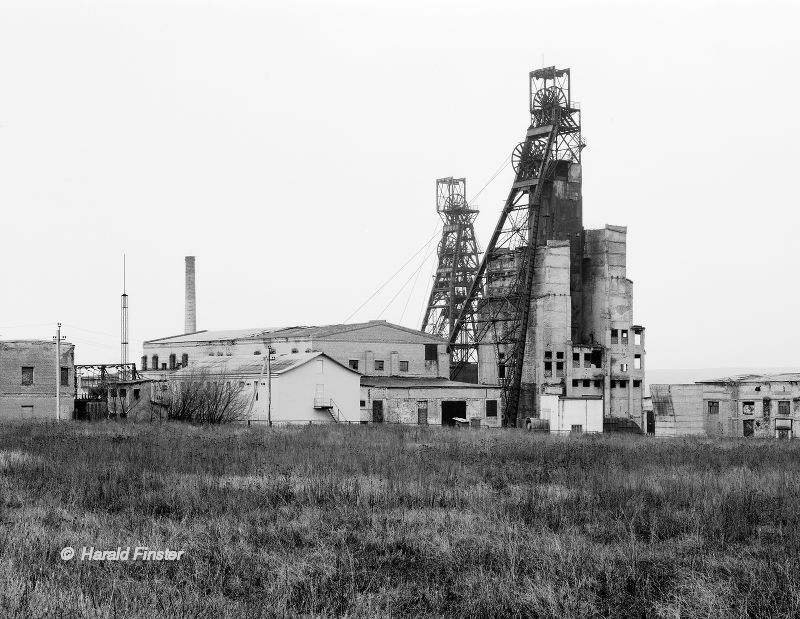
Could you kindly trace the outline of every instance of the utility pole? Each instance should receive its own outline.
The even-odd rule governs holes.
[[[61,325],[60,321],[57,325],[57,333],[54,339],[56,343],[56,370],[55,374],[56,392],[56,420],[61,421],[60,407],[60,403],[61,361],[61,343],[62,339],[61,332]]]
[[[272,392],[271,383],[271,356],[275,351],[272,347],[268,345],[267,350],[267,369],[268,391],[268,426],[271,427],[272,426],[271,415],[271,390]]]

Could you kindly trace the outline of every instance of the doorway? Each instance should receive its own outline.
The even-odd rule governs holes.
[[[752,437],[754,434],[754,420],[751,419],[743,421],[743,437]]]
[[[646,433],[650,435],[655,435],[655,426],[654,411],[648,410],[646,413]]]
[[[372,421],[375,423],[383,423],[384,417],[383,400],[373,400]]]
[[[442,409],[441,424],[444,426],[455,426],[454,418],[466,418],[466,401],[442,401]]]

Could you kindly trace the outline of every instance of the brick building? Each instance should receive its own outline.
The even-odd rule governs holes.
[[[51,341],[31,340],[14,340],[12,341],[0,341],[0,419],[56,419],[56,393],[57,383],[60,394],[61,419],[72,419],[74,407],[74,345],[62,341],[60,361],[56,363],[56,343]]]

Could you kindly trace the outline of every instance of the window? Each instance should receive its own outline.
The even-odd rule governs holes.
[[[754,401],[744,401],[742,404],[742,415],[753,415],[755,411],[755,405]]]
[[[425,361],[438,361],[438,345],[434,344],[425,344]]]
[[[409,370],[409,362],[407,361],[400,361],[399,364],[399,370],[402,372],[408,372]]]
[[[28,419],[33,417],[33,412],[34,408],[33,405],[22,405],[21,408],[21,414],[22,418],[24,418]]]
[[[620,364],[620,371],[623,372],[627,372],[628,370],[628,365],[627,363],[624,363]]]
[[[119,394],[121,398],[125,398],[127,397],[127,393],[126,389],[122,388],[124,389],[120,389]]]
[[[552,359],[552,351],[547,350],[547,351],[544,352],[544,359]]]
[[[583,426],[581,425],[571,425],[571,433],[582,433],[583,431]]]
[[[564,374],[564,362],[562,361],[558,362],[557,360],[556,365],[556,375],[559,376],[563,376]]]
[[[719,401],[708,401],[707,406],[707,410],[708,414],[712,415],[716,415],[719,414]]]
[[[365,408],[366,406],[366,401],[364,400],[360,400],[360,406],[361,408]]]
[[[154,354],[153,356],[152,354],[152,369],[154,370],[158,370],[159,368],[159,359],[158,355]]]
[[[166,363],[162,363],[161,366],[162,371],[163,371],[167,370],[167,365]]]
[[[60,386],[69,386],[69,367],[60,367]]]
[[[293,354],[297,354],[299,351],[299,349],[295,347],[291,349],[291,353]]]
[[[638,369],[637,370],[642,368],[642,359],[641,354],[635,354],[634,359],[634,369]]]
[[[589,388],[591,383],[590,380],[586,379],[584,380],[583,381],[583,387],[585,388]]]
[[[503,380],[506,376],[506,368],[505,364],[501,363],[499,364],[498,365],[498,377]]]
[[[747,420],[743,420],[742,424],[743,434],[744,437],[752,437],[754,434],[754,420],[751,419]]]
[[[620,380],[619,383],[620,388],[627,388],[628,381],[626,380]]]
[[[30,366],[23,366],[21,369],[21,384],[24,386],[29,386],[34,384],[34,367]]]
[[[641,381],[639,380],[634,380],[633,383],[633,387],[636,388],[640,388],[641,384]]]
[[[496,400],[486,400],[486,417],[497,417],[498,404]]]
[[[573,359],[573,368],[580,368],[580,353],[573,353],[572,357]]]
[[[176,369],[176,356],[174,353],[169,355],[169,369],[172,370]]]
[[[147,370],[148,360],[147,356],[142,356],[141,359],[141,370],[145,371]]]
[[[253,354],[256,355],[261,355],[261,351],[259,350],[255,350]]]
[[[778,401],[778,415],[783,416],[790,416],[790,401]]]
[[[116,398],[117,396],[117,390],[115,389],[111,389],[110,391],[110,395],[112,398]]]
[[[621,343],[625,345],[629,344],[628,343],[628,330],[621,330]]]
[[[572,382],[572,386],[573,388],[577,388],[579,386],[579,382],[577,379],[573,379]]]
[[[189,358],[189,357],[187,353],[183,353],[181,357],[181,366],[184,367],[184,368],[188,366]]]
[[[553,375],[552,374],[552,362],[547,360],[544,364],[544,376],[548,377]]]
[[[560,352],[556,352],[556,359],[560,359],[563,360],[564,358],[564,352],[562,351]]]
[[[634,330],[634,345],[637,346],[641,346],[642,344],[642,334],[641,330],[636,329],[638,330]]]
[[[617,381],[613,380],[611,381],[610,382],[610,386],[612,389],[617,387]]]
[[[375,360],[374,363],[374,370],[377,371],[384,371],[384,360]]]
[[[602,380],[594,380],[594,387],[597,388],[602,388]]]
[[[591,354],[591,364],[596,368],[602,368],[602,350],[593,350]]]
[[[324,360],[322,359],[317,359],[315,364],[316,366],[316,373],[319,374],[323,374],[324,372]]]
[[[359,367],[359,360],[355,359],[349,359],[348,364],[349,368],[357,371]]]
[[[616,329],[611,329],[611,343],[613,344],[617,344],[618,342],[618,330]]]

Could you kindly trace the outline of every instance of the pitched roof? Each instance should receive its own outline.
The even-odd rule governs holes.
[[[774,374],[746,374],[736,375],[714,379],[710,379],[695,381],[700,384],[710,384],[736,382],[741,383],[747,383],[784,382],[800,382],[800,373],[778,373]]]
[[[182,334],[145,341],[144,344],[178,344],[182,343],[245,340],[295,339],[300,338],[323,340],[334,340],[371,339],[365,331],[370,330],[374,332],[383,329],[384,333],[378,338],[382,341],[413,343],[430,343],[443,344],[445,340],[427,333],[381,320],[374,320],[364,323],[322,325],[324,326],[297,326],[278,328],[259,328],[234,330],[200,331],[188,334]]]
[[[500,385],[491,385],[453,381],[445,378],[435,377],[378,376],[361,375],[361,385],[366,387],[403,388],[465,388],[488,389],[500,389]]]
[[[264,367],[266,357],[259,355],[236,355],[220,357],[218,356],[201,358],[193,361],[186,367],[172,373],[171,376],[179,378],[192,376],[199,373],[238,375],[259,375]],[[323,357],[354,374],[358,373],[321,352],[314,352],[310,353],[297,353],[277,356],[270,364],[271,375],[280,375],[299,367],[318,357]]]

